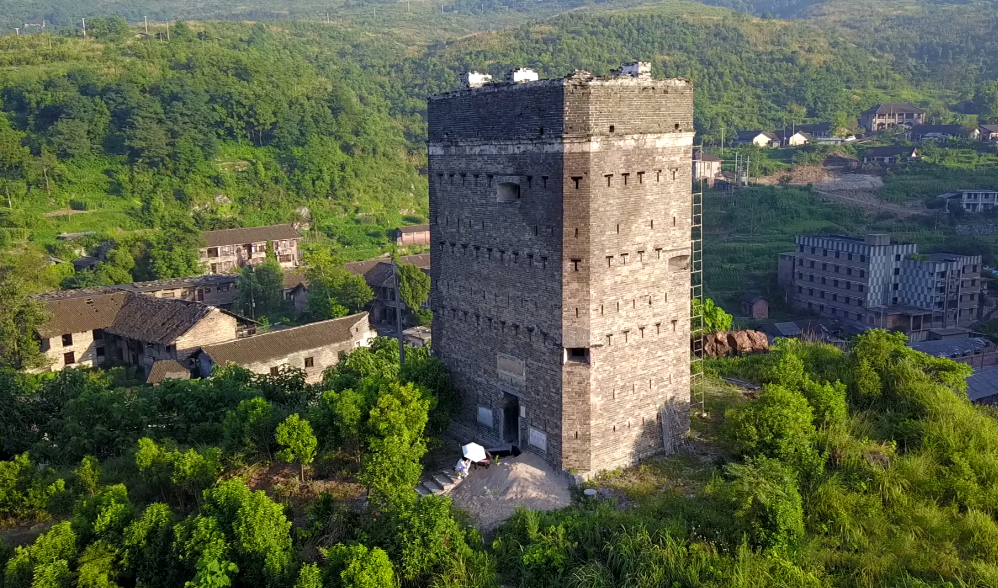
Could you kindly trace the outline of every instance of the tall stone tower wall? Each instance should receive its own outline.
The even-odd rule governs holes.
[[[513,442],[544,455],[554,466],[588,472],[629,465],[642,456],[663,449],[663,429],[674,437],[684,431],[689,399],[689,257],[692,138],[692,88],[688,82],[624,76],[599,80],[582,73],[565,79],[475,88],[431,98],[429,105],[430,204],[435,352],[450,370],[465,400],[458,421],[463,433],[487,443]]]

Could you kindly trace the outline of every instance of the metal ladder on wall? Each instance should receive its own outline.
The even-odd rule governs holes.
[[[690,389],[691,404],[698,409],[701,416],[706,416],[704,382],[704,318],[702,312],[704,297],[703,262],[703,179],[697,181],[691,196],[691,247],[690,268],[691,290],[690,319],[691,346]]]

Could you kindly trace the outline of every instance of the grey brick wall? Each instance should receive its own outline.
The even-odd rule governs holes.
[[[689,316],[690,192],[692,169],[692,87],[684,80],[595,79],[577,75],[566,79],[465,90],[431,98],[429,105],[430,225],[434,262],[431,268],[434,350],[450,370],[466,401],[458,418],[461,431],[489,444],[503,441],[503,408],[514,396],[520,405],[519,446],[542,453],[554,466],[588,473],[623,466],[663,448],[662,408],[670,407],[668,430],[679,436],[688,426],[689,384]],[[506,203],[497,200],[500,183],[519,185],[519,196]],[[499,355],[515,366],[523,362],[522,378],[497,368]],[[529,445],[530,428],[547,436],[544,450]],[[573,360],[570,349],[584,350],[586,356]]]

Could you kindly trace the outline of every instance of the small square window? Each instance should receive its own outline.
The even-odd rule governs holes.
[[[73,344],[73,335],[71,334],[63,334],[61,338],[62,340],[62,344],[64,347],[67,346],[72,346]]]
[[[73,352],[66,352],[68,353],[64,353],[64,364],[67,365],[71,365],[75,363],[75,353]]]
[[[270,367],[270,375],[273,376],[277,376],[279,373],[279,367]]]
[[[304,364],[305,368],[310,368],[314,367],[314,357],[306,357],[304,360]]]

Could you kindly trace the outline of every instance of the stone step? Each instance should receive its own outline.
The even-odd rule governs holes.
[[[434,494],[438,494],[444,491],[443,485],[439,483],[432,479],[424,480],[423,484],[427,489],[431,490]]]
[[[453,484],[457,484],[460,480],[460,478],[456,472],[452,470],[446,470],[442,471],[440,475],[444,476],[452,482]]]
[[[445,475],[441,474],[436,474],[432,476],[433,480],[439,484],[440,484],[444,491],[448,491],[455,486],[455,482]]]
[[[433,494],[434,493],[423,484],[420,484],[416,489],[417,492],[421,497]]]

